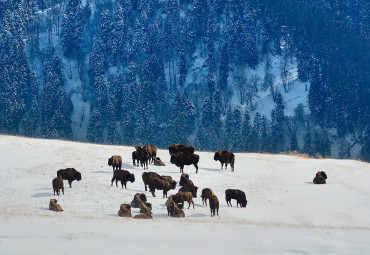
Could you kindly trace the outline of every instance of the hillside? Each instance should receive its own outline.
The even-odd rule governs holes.
[[[0,233],[0,250],[5,254],[75,253],[79,250],[83,253],[99,254],[124,250],[138,254],[161,250],[163,254],[173,254],[174,245],[177,254],[183,254],[203,252],[218,254],[229,252],[240,255],[249,252],[256,254],[365,254],[369,252],[370,221],[368,216],[370,212],[370,164],[351,160],[309,159],[292,156],[242,153],[236,153],[235,172],[220,170],[220,163],[213,160],[213,152],[197,152],[200,156],[199,171],[196,175],[194,166],[185,166],[185,171],[199,188],[198,197],[194,199],[196,208],[185,209],[186,219],[168,218],[161,192],[157,191],[157,197],[152,197],[149,192],[145,192],[153,206],[153,221],[140,221],[118,217],[117,212],[121,203],[129,203],[137,192],[144,192],[144,186],[141,177],[143,169],[132,166],[131,157],[132,147],[103,145],[51,140],[44,140],[1,135],[0,140],[0,183]],[[65,194],[57,198],[64,210],[61,214],[48,211],[48,202],[53,196],[51,181],[56,175],[56,170],[72,166],[82,173],[82,180],[73,182],[71,189],[65,181]],[[135,174],[136,182],[127,184],[127,189],[111,186],[112,170],[107,164],[107,158],[115,154],[123,155],[123,168]],[[220,201],[219,216],[210,218],[209,208],[201,204],[200,190],[206,187],[212,188]],[[224,191],[228,188],[237,188],[245,191],[248,203],[246,208],[239,208],[226,206]],[[159,150],[158,155],[165,163],[166,167],[149,166],[149,170],[171,176],[178,181],[180,176],[179,169],[170,163],[167,150]],[[327,185],[313,185],[312,180],[318,170],[328,173]],[[168,193],[176,194],[178,187]],[[138,214],[138,209],[133,209],[133,215]]]

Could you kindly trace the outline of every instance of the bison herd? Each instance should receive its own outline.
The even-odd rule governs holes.
[[[195,210],[194,200],[197,196],[198,187],[190,179],[188,174],[183,173],[184,165],[194,165],[198,174],[199,155],[195,154],[195,147],[179,144],[173,144],[168,147],[170,158],[170,162],[180,168],[181,175],[179,182],[175,181],[171,176],[160,175],[155,172],[142,172],[142,179],[145,191],[149,191],[155,197],[155,190],[162,190],[163,194],[163,198],[167,198],[166,204],[168,215],[176,218],[185,217],[184,208],[184,203],[187,202],[188,209],[192,206]],[[117,215],[132,218],[131,208],[140,208],[140,214],[133,217],[137,219],[152,219],[152,205],[147,202],[147,196],[143,193],[137,193],[130,204],[121,204]],[[135,151],[132,152],[132,158],[134,167],[141,165],[144,169],[148,169],[148,165],[152,163],[157,166],[166,166],[157,155],[157,147],[154,145],[146,145],[144,146],[135,146]],[[135,176],[127,170],[122,170],[122,157],[116,155],[108,158],[108,165],[113,167],[113,177],[111,180],[111,187],[115,181],[118,188],[118,180],[127,190],[127,182],[135,183]],[[67,180],[71,189],[73,180],[81,181],[81,173],[72,168],[57,170],[57,177],[52,180],[53,191],[59,196],[61,190],[64,196],[64,185],[63,180]],[[202,203],[206,205],[208,200],[211,213],[211,217],[218,215],[219,207],[219,200],[211,188],[204,188],[201,193]],[[225,196],[227,206],[232,206],[231,200],[235,198],[237,206],[246,207],[247,201],[245,193],[238,189],[226,189]],[[222,170],[224,163],[226,170],[229,163],[232,171],[234,171],[235,155],[231,152],[225,150],[221,150],[214,153],[214,161],[220,161]],[[327,177],[325,172],[319,171],[313,181],[314,184],[325,184]],[[49,205],[49,209],[55,211],[63,211],[56,199],[51,199]],[[168,191],[175,189],[177,184],[181,187],[176,194],[168,196]]]

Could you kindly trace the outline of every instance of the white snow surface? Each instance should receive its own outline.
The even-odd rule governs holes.
[[[199,188],[198,197],[194,199],[196,209],[184,207],[186,218],[176,219],[168,216],[162,192],[156,190],[156,197],[145,191],[141,176],[144,171],[141,167],[132,167],[131,155],[133,147],[101,145],[0,135],[0,254],[111,254],[115,252],[130,254],[336,254],[370,254],[370,164],[353,160],[309,159],[294,156],[240,153],[236,154],[235,171],[220,169],[220,163],[213,160],[213,152],[196,152],[200,157],[198,175],[193,166],[185,166],[184,171]],[[56,177],[56,171],[71,166],[82,173],[82,181],[73,181],[71,189],[65,180],[65,194],[56,198],[65,211],[59,213],[48,210],[49,199],[53,198],[52,179]],[[118,217],[117,213],[121,203],[130,203],[137,192],[144,192],[153,207],[153,220],[137,220]],[[113,155],[121,155],[123,159],[123,168],[135,174],[135,183],[127,182],[127,189],[111,186],[112,170],[107,164],[107,158]],[[179,182],[180,170],[169,162],[168,150],[158,150],[158,156],[166,163],[165,168],[149,164],[149,171],[155,171],[162,175],[170,175]],[[220,201],[219,215],[211,218],[209,207],[203,205],[200,196],[202,188],[213,188]],[[227,207],[224,193],[227,188],[242,189],[246,194],[248,203],[246,208],[236,207],[236,201],[232,199],[233,207]],[[319,170],[325,171],[328,176],[327,185],[313,185],[312,180]],[[177,193],[179,186],[174,190],[170,190],[169,195]],[[133,215],[138,214],[139,209],[132,208]]]

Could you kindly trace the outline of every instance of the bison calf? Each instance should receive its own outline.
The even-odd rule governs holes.
[[[63,211],[63,210],[59,204],[57,204],[57,200],[55,199],[50,199],[49,206],[49,210],[56,211]]]
[[[211,217],[214,216],[215,216],[215,212],[217,211],[217,215],[218,215],[219,205],[219,201],[217,197],[217,196],[214,195],[209,197],[209,202],[211,213]]]
[[[65,168],[67,169],[62,169],[57,171],[57,176],[61,176],[63,179],[64,180],[68,180],[68,182],[71,189],[72,187],[72,181],[76,180],[79,181],[81,180],[81,173],[77,171],[73,168]]]
[[[240,190],[236,189],[227,189],[225,192],[226,199],[227,205],[233,206],[231,204],[231,199],[236,199],[237,201],[237,206],[240,204],[241,207],[246,207],[247,203],[246,196],[244,192]]]
[[[59,197],[60,194],[60,189],[62,190],[63,196],[64,194],[64,185],[63,180],[61,176],[58,177],[53,179],[52,184],[54,192],[54,197],[56,192]]]
[[[159,166],[165,166],[165,165],[161,160],[159,157],[155,157],[157,158],[153,158],[154,164],[154,165]]]
[[[201,195],[203,206],[205,202],[206,207],[207,205],[207,199],[209,199],[209,197],[214,196],[214,194],[212,190],[213,189],[208,188],[204,188],[202,191],[202,194]]]
[[[114,171],[112,180],[111,181],[111,186],[113,186],[113,182],[116,181],[116,187],[118,187],[117,181],[121,181],[122,188],[123,188],[123,184],[127,189],[126,184],[129,180],[132,184],[135,180],[134,174],[132,174],[125,170],[117,170],[115,171]]]
[[[121,170],[122,162],[122,157],[120,156],[115,155],[110,158],[108,158],[108,165],[113,167],[113,171],[118,169]]]
[[[184,201],[187,201],[189,205],[188,208],[189,209],[191,204],[192,204],[194,209],[195,209],[192,193],[190,192],[185,192],[179,191],[175,196],[174,194],[173,201],[176,203],[181,203],[183,208],[184,204]]]

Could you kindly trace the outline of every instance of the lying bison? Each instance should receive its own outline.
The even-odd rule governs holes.
[[[196,174],[198,171],[198,169],[199,155],[195,154],[187,154],[183,152],[179,152],[178,154],[172,154],[171,157],[170,162],[178,167],[180,167],[180,172],[183,173],[184,165],[189,165],[193,164],[194,165],[196,169]]]
[[[120,208],[118,212],[118,216],[123,217],[130,217],[130,218],[132,217],[131,210],[131,206],[128,204],[121,204]]]
[[[56,211],[63,211],[63,210],[59,204],[57,204],[57,200],[55,199],[50,199],[49,206],[49,210]]]
[[[177,184],[176,181],[173,180],[168,178],[159,177],[149,178],[149,191],[151,192],[153,197],[155,197],[155,191],[156,189],[161,190],[163,190],[163,198],[166,197],[167,197],[167,192],[172,189],[175,189]]]
[[[313,183],[316,184],[326,184],[327,175],[326,174],[324,171],[319,171],[318,173],[317,171],[315,178],[313,179]]]
[[[57,171],[57,176],[61,176],[63,179],[64,180],[68,180],[68,182],[71,189],[72,187],[72,181],[76,180],[79,181],[81,180],[81,173],[77,171],[73,168],[68,168],[66,169],[62,169]]]
[[[219,201],[217,197],[217,196],[214,195],[209,197],[209,202],[211,213],[211,217],[214,216],[215,216],[215,212],[217,211],[217,215],[218,215],[219,205]]]
[[[116,155],[109,158],[108,159],[108,165],[113,167],[113,171],[117,169],[121,170],[122,162],[122,157],[117,155]]]
[[[195,150],[193,146],[189,146],[180,144],[173,144],[168,147],[170,155],[180,153],[178,152],[183,152],[187,154],[193,154]]]
[[[136,219],[153,219],[152,215],[147,213],[141,213],[139,214],[134,216],[133,218]]]
[[[56,192],[58,196],[60,195],[60,191],[61,189],[64,196],[64,185],[63,180],[61,176],[57,176],[59,177],[53,179],[52,182],[52,184],[54,192],[54,197]]]
[[[132,202],[131,201],[131,206],[134,208],[140,208],[141,202],[147,202],[147,199],[145,194],[143,193],[136,193],[134,196],[134,198]]]
[[[223,169],[223,164],[225,164],[227,171],[227,166],[229,163],[233,171],[234,171],[234,167],[235,157],[234,153],[230,152],[229,152],[226,150],[220,150],[215,153],[214,158],[215,161],[219,160],[221,163],[221,169]]]
[[[159,166],[165,166],[164,162],[162,161],[161,160],[159,157],[157,157],[153,159],[154,161],[154,165]]]
[[[170,216],[177,218],[185,217],[185,214],[183,210],[173,201],[169,201],[167,205],[167,209],[169,213]]]
[[[152,178],[156,178],[154,177],[160,178],[160,175],[154,172],[143,172],[142,177],[143,182],[145,187],[145,191],[147,191],[147,186],[149,183],[149,179]]]
[[[208,199],[212,196],[214,196],[214,191],[213,193],[212,189],[208,188],[204,188],[202,191],[202,194],[201,195],[203,206],[205,202],[206,207],[207,205],[207,199]]]
[[[189,179],[189,175],[187,174],[182,174],[180,177],[179,186],[183,186],[188,185],[192,186],[194,185],[192,181]]]
[[[135,180],[134,174],[132,174],[125,170],[117,170],[115,171],[114,171],[112,180],[111,181],[111,186],[113,186],[113,182],[116,181],[116,187],[118,187],[117,181],[121,181],[122,188],[123,188],[123,184],[127,189],[126,184],[129,180],[132,184]]]
[[[227,205],[233,206],[231,204],[231,199],[236,199],[237,201],[237,206],[240,204],[241,207],[246,207],[247,203],[246,196],[244,192],[240,190],[236,189],[227,189],[225,192],[226,199]]]

